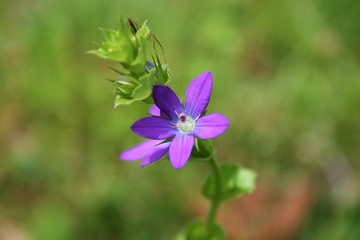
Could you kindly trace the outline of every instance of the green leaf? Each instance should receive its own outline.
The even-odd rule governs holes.
[[[255,190],[256,186],[256,173],[252,170],[235,165],[226,165],[220,165],[221,181],[221,192],[219,197],[217,198],[215,190],[215,180],[213,175],[209,176],[203,187],[203,195],[210,199],[218,199],[222,201],[242,196],[246,194],[250,194]]]
[[[177,237],[177,240],[226,240],[224,232],[220,226],[216,224],[208,225],[200,221],[198,221],[189,225],[185,231]]]

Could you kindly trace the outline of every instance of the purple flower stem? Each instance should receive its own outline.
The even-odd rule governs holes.
[[[216,215],[221,201],[220,197],[222,189],[221,188],[221,180],[222,182],[221,175],[219,165],[215,157],[215,155],[213,155],[210,159],[209,163],[214,177],[215,190],[215,194],[211,201],[211,205],[207,218],[207,225],[208,229],[211,229],[211,226],[215,224],[216,220]]]

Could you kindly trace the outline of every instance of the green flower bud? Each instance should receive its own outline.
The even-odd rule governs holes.
[[[114,69],[113,70],[120,75],[116,80],[111,80],[115,86],[114,95],[115,93],[115,108],[121,105],[127,105],[135,101],[143,101],[152,105],[153,101],[151,94],[154,85],[166,85],[170,83],[170,78],[169,69],[166,64],[162,64],[158,56],[155,44],[158,44],[163,52],[161,44],[151,32],[145,21],[139,28],[133,20],[128,19],[127,23],[123,20],[119,20],[119,25],[117,30],[105,29],[101,29],[104,36],[104,41],[100,43],[98,49],[88,51],[88,53],[94,54],[102,58],[114,61],[120,63],[122,67],[121,71]],[[151,56],[153,62],[146,60]]]
[[[104,41],[99,44],[99,48],[96,50],[91,50],[87,53],[93,54],[99,57],[117,62],[118,62],[127,70],[131,72],[140,73],[145,71],[146,53],[147,49],[146,45],[147,43],[147,39],[150,33],[150,31],[146,24],[146,22],[138,29],[136,33],[133,33],[132,29],[126,25],[124,21],[120,19],[117,31],[109,29],[100,29],[102,32],[104,37]]]
[[[146,74],[137,79],[136,77],[129,75],[124,76],[120,76],[117,80],[114,81],[115,85],[115,102],[114,106],[115,108],[121,105],[126,105],[130,104],[135,101],[140,101],[145,100],[151,96],[152,89],[155,81],[155,69],[153,68]]]

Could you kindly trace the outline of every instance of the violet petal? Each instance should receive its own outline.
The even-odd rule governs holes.
[[[179,169],[180,169],[185,165],[189,158],[194,144],[194,136],[189,134],[177,134],[172,141],[170,145],[169,154],[169,158],[171,163],[174,168]]]
[[[120,159],[122,160],[129,161],[136,161],[141,159],[145,157],[150,154],[156,150],[158,144],[159,144],[164,141],[162,140],[148,140],[144,142],[121,153],[120,155]]]
[[[145,166],[155,162],[161,159],[169,150],[170,142],[165,142],[167,143],[158,144],[160,145],[155,146],[154,150],[151,154],[147,155],[145,159],[144,160],[140,165],[142,168]]]
[[[153,116],[158,116],[162,117],[167,118],[169,117],[154,104],[150,107],[150,109],[149,114]]]
[[[131,127],[132,131],[138,135],[146,138],[153,139],[157,140],[164,139],[174,136],[176,133],[176,131],[169,122],[169,120],[163,118],[150,116],[150,117],[143,118],[134,123]]]
[[[178,119],[178,114],[182,113],[183,112],[183,108],[180,101],[174,92],[168,87],[164,85],[155,85],[153,89],[153,96],[155,104],[159,107],[161,111],[165,113],[169,118],[174,119]]]
[[[210,72],[205,72],[200,75],[191,82],[188,87],[186,91],[186,105],[185,103],[186,112],[188,115],[195,119],[196,118],[204,112],[207,107],[210,100],[212,89],[213,80],[212,79],[212,73]]]
[[[150,107],[150,109],[149,114],[155,116],[160,116],[161,112],[159,108],[154,104]]]
[[[226,117],[222,115],[218,114],[214,113],[216,114],[210,114],[200,118],[196,121],[194,132],[195,136],[201,139],[209,139],[214,138],[224,133],[228,127],[229,123]]]

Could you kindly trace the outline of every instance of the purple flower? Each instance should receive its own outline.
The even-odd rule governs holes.
[[[161,159],[169,150],[170,142],[164,142],[164,140],[148,140],[132,148],[127,150],[120,154],[120,159],[127,161],[135,161],[139,160],[144,159],[139,166],[143,167],[147,165],[155,162]],[[154,116],[160,116],[161,112],[159,108],[154,105],[150,108],[150,114]]]
[[[212,139],[224,133],[229,125],[227,118],[222,115],[216,113],[202,116],[208,105],[210,99],[212,88],[212,75],[209,71],[197,77],[191,82],[186,91],[186,98],[185,107],[183,107],[180,101],[174,92],[169,87],[162,85],[155,85],[153,91],[153,96],[155,104],[161,111],[161,115],[147,117],[139,120],[132,125],[131,129],[139,136],[159,141],[172,138],[171,143],[168,142],[169,146],[156,145],[154,141],[144,143],[143,147],[149,151],[150,153],[140,147],[141,145],[137,146],[140,151],[134,150],[129,155],[136,157],[143,156],[147,156],[143,163],[156,161],[154,156],[153,159],[149,156],[166,154],[165,147],[169,149],[169,158],[173,167],[177,169],[181,169],[189,159],[194,143],[194,137],[202,139]],[[160,146],[163,147],[160,151]]]

